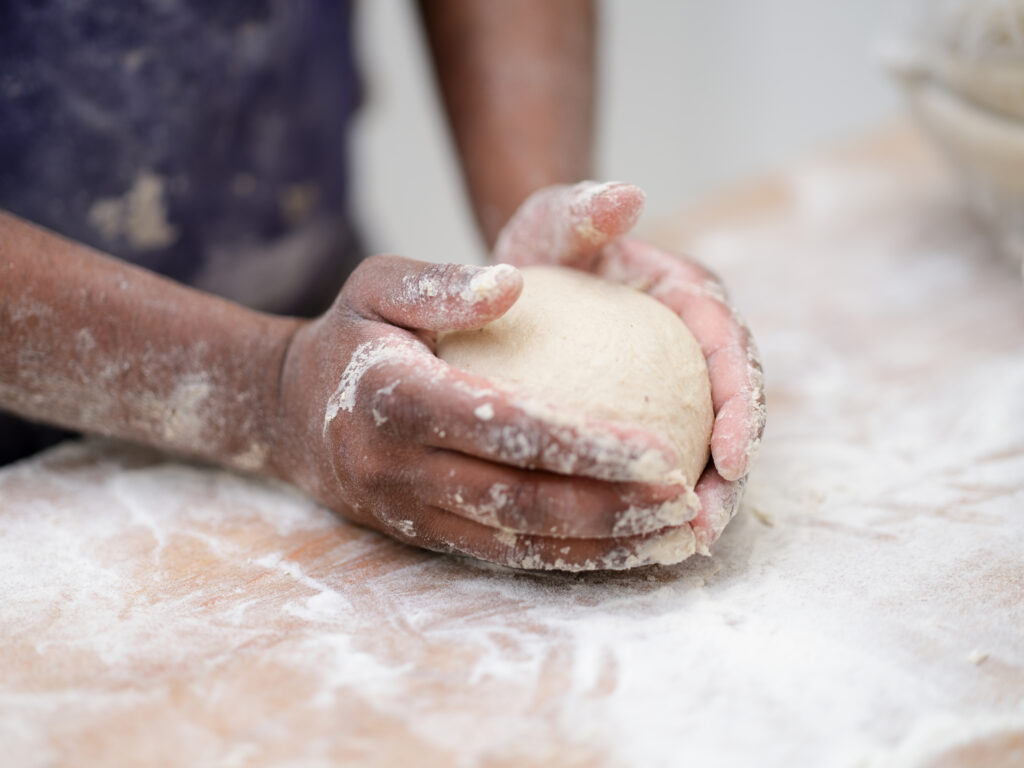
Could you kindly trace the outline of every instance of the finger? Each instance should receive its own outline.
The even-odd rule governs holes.
[[[634,185],[617,182],[601,183],[586,181],[572,186],[567,185],[545,188],[527,199],[499,235],[495,250],[495,259],[518,264],[557,263],[573,266],[582,266],[602,248],[630,231],[643,211],[645,196],[642,190]]]
[[[697,550],[694,534],[688,523],[647,535],[603,539],[546,537],[499,530],[437,508],[425,509],[419,507],[398,515],[398,525],[382,521],[369,521],[370,525],[406,543],[440,552],[458,553],[509,567],[522,569],[575,571],[620,570],[655,564],[675,564],[692,555]]]
[[[489,526],[514,532],[549,536],[595,538],[619,537],[651,532],[688,522],[697,513],[697,500],[691,491],[681,484],[658,485],[634,483],[611,483],[579,477],[567,477],[551,473],[514,469],[450,451],[434,451],[406,477],[417,497],[426,503]]]
[[[631,231],[642,213],[646,197],[642,189],[634,185],[620,182],[597,183],[593,182],[583,182],[572,187],[567,196],[569,226],[577,253],[597,250]]]
[[[711,439],[711,453],[719,472],[725,480],[737,480],[747,474],[749,466],[759,447],[765,424],[766,411],[762,372],[755,349],[751,341],[746,348],[731,346],[719,349],[707,362],[713,391],[722,399],[716,404],[716,414]]]
[[[560,409],[511,391],[486,378],[457,370],[422,350],[399,354],[395,338],[384,338],[370,349],[353,357],[354,372],[346,371],[339,387],[349,411],[360,397],[361,411],[372,414],[378,427],[385,433],[399,436],[405,441],[456,451],[494,462],[527,469],[539,469],[566,475],[578,475],[611,481],[659,482],[679,467],[678,454],[666,440],[639,427],[596,420],[566,409]]]
[[[681,283],[687,285],[691,294],[707,294],[727,303],[727,295],[720,278],[705,266],[687,257],[672,253],[645,241],[631,237],[613,243],[603,250],[600,262],[595,265],[594,272],[614,281],[624,283],[646,292],[663,283]]]
[[[434,356],[418,338],[395,328],[357,346],[324,408],[323,434],[338,429],[340,413],[366,414],[382,432],[398,435],[403,441],[450,449],[503,464],[620,482],[659,482],[678,471],[679,459],[675,449],[664,439],[638,427],[595,420],[509,391],[488,379],[456,370]],[[338,434],[335,438],[343,443],[346,435]]]
[[[435,331],[476,329],[503,315],[517,299],[522,290],[522,276],[513,266],[505,264],[488,267],[454,264],[433,264],[387,255],[370,257],[360,265],[346,283],[343,294],[351,307],[365,317],[408,328]]]
[[[700,509],[690,524],[695,535],[697,552],[708,555],[710,545],[717,539],[738,509],[745,485],[745,478],[731,482],[723,478],[713,463],[709,463],[694,489],[700,503]]]
[[[762,368],[750,332],[726,299],[725,291],[713,273],[694,263],[668,254],[654,246],[628,239],[606,249],[598,268],[599,274],[621,282],[637,285],[677,313],[694,335],[706,356],[716,417],[711,440],[711,450],[716,466],[725,479],[732,480],[744,476],[759,445],[765,422],[765,405]]]
[[[631,238],[616,243],[604,249],[601,259],[594,267],[594,272],[605,278],[632,286],[647,293],[681,315],[707,356],[728,343],[745,343],[750,333],[729,304],[724,288],[717,276],[699,264],[669,253],[648,243]]]

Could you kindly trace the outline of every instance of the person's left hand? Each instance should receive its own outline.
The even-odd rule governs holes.
[[[765,422],[762,368],[750,331],[728,301],[720,279],[697,262],[628,236],[643,209],[645,197],[641,189],[631,184],[584,182],[545,188],[528,197],[500,233],[493,254],[494,260],[520,266],[551,263],[579,269],[642,289],[677,313],[695,336],[707,360],[715,418],[711,438],[711,458],[695,489],[702,508],[691,523],[699,550],[705,553],[737,510],[751,460],[759,445]]]

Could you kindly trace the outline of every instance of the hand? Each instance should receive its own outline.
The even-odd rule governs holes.
[[[750,462],[758,447],[765,424],[765,413],[762,368],[751,334],[728,300],[719,278],[691,259],[669,253],[641,240],[625,237],[642,213],[645,197],[641,189],[630,184],[583,182],[574,186],[556,186],[543,189],[528,198],[502,231],[494,249],[494,260],[519,265],[553,263],[580,269],[642,289],[677,313],[696,337],[707,360],[715,417],[711,440],[711,459],[695,488],[702,508],[690,523],[702,553],[718,537],[738,507]]]
[[[684,526],[697,511],[691,492],[681,486],[658,482],[679,460],[668,442],[639,428],[587,420],[569,423],[550,407],[447,365],[433,354],[434,340],[439,331],[477,328],[505,313],[522,291],[522,275],[508,264],[488,268],[427,264],[385,255],[365,261],[347,282],[331,310],[297,329],[282,365],[273,457],[277,473],[345,516],[411,544],[442,551],[456,551],[515,567],[579,569],[628,567],[643,562],[653,531]]]

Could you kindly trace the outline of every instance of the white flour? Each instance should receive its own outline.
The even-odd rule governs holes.
[[[28,765],[95,756],[92,764],[176,762],[249,764],[596,765],[934,766],[967,744],[976,749],[1024,732],[1024,295],[1013,268],[986,254],[981,239],[945,195],[862,168],[811,169],[795,183],[799,217],[708,237],[695,252],[723,275],[761,343],[768,385],[769,425],[742,511],[711,552],[677,566],[622,574],[526,574],[407,548],[338,521],[289,489],[100,444],[68,446],[0,473],[0,732],[8,759]]]

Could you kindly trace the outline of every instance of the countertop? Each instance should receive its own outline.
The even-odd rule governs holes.
[[[962,206],[940,163],[910,129],[895,128],[793,164],[784,172],[737,187],[648,231],[665,245],[694,254],[722,275],[761,345],[767,382],[768,426],[741,511],[711,551],[677,566],[614,574],[523,573],[409,548],[340,520],[287,487],[100,440],[70,443],[0,471],[0,761],[10,766],[264,765],[569,766],[1007,766],[1024,764],[1024,293],[1019,268],[998,256]]]

